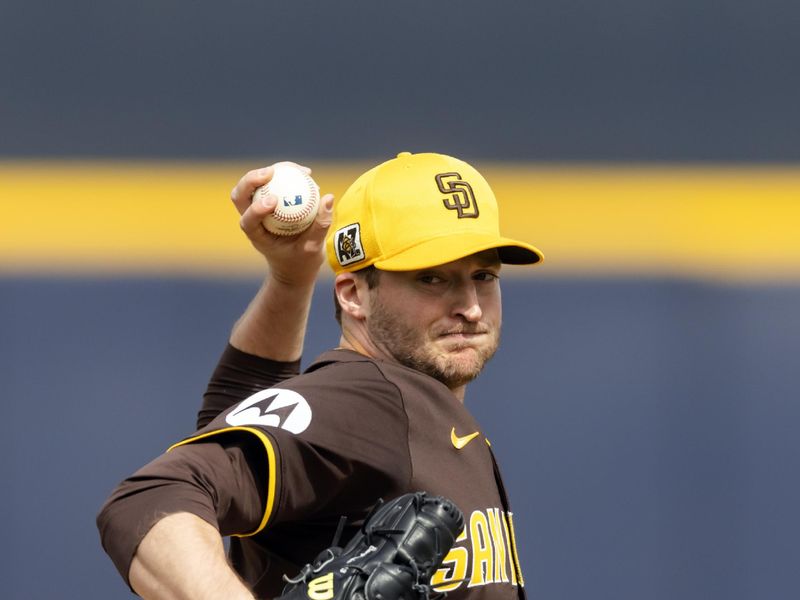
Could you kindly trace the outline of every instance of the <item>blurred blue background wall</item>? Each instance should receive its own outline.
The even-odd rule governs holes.
[[[102,158],[144,163],[162,158],[265,162],[265,157],[376,162],[403,150],[437,150],[473,159],[524,165],[555,162],[567,169],[579,162],[616,166],[639,162],[724,163],[734,169],[755,163],[794,165],[800,158],[800,79],[796,74],[800,4],[782,0],[515,3],[466,1],[428,3],[101,2],[43,3],[8,0],[0,4],[0,158],[42,168],[26,198],[0,198],[0,207],[60,200],[35,194],[48,180],[48,166]],[[551,270],[506,280],[504,346],[466,399],[497,450],[509,482],[526,585],[533,598],[727,599],[796,598],[800,592],[798,526],[800,291],[796,275],[767,280],[670,274],[638,264],[622,276],[599,265],[580,275],[559,272],[557,256]],[[0,507],[6,519],[1,566],[4,598],[124,598],[130,595],[99,547],[93,517],[111,487],[191,429],[204,384],[235,320],[259,285],[257,275],[231,279],[216,264],[190,276],[110,265],[99,274],[79,261],[25,273],[25,259],[0,241],[0,386],[4,410]],[[304,362],[337,341],[326,280],[320,282]],[[218,226],[236,229],[235,218]]]

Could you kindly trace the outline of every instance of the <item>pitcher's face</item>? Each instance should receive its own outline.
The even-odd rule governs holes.
[[[502,315],[499,275],[501,265],[495,250],[489,250],[432,268],[401,272],[381,271],[378,285],[370,291],[370,307],[366,325],[371,341],[385,355],[404,365],[432,376],[452,389],[461,387],[475,378],[495,352],[499,343]]]

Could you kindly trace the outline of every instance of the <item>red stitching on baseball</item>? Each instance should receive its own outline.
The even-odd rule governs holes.
[[[283,213],[272,212],[272,217],[277,221],[284,223],[293,223],[305,219],[313,209],[313,202],[310,201],[315,199],[318,203],[318,195],[317,186],[307,173],[303,172],[303,175],[308,185],[309,191],[309,201],[304,206],[301,212],[294,215],[286,215]]]

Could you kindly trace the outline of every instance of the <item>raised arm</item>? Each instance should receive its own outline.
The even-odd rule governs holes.
[[[255,248],[267,261],[267,274],[257,294],[234,326],[226,349],[212,375],[197,418],[197,428],[203,428],[217,415],[260,389],[266,389],[299,372],[300,363],[313,290],[320,266],[324,259],[324,239],[331,220],[333,195],[323,195],[316,221],[299,236],[283,237],[270,234],[262,224],[264,217],[275,210],[275,197],[267,196],[265,203],[251,201],[255,189],[271,180],[275,165],[251,171],[244,175],[231,192],[231,199],[240,215],[240,227]]]
[[[268,195],[265,202],[251,202],[254,190],[271,179],[275,166],[251,171],[244,175],[231,192],[231,198],[241,216],[240,226],[252,244],[268,263],[268,272],[262,286],[249,306],[234,326],[230,338],[231,345],[246,353],[268,359],[285,362],[298,360],[301,356],[313,289],[321,265],[324,260],[324,239],[331,220],[333,197],[330,193],[323,196],[316,221],[304,232],[297,236],[286,237],[271,235],[262,224],[263,217],[274,211],[276,198]]]

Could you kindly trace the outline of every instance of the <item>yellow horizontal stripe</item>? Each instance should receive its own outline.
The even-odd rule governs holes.
[[[800,279],[800,166],[561,166],[478,162],[502,203],[504,234],[531,242],[544,251],[547,261],[533,271],[538,275],[681,275],[729,279]],[[149,273],[247,276],[262,273],[263,263],[238,230],[238,215],[229,200],[230,189],[246,170],[272,162],[148,163],[150,162],[0,162],[0,273]],[[321,189],[339,194],[371,163],[317,163],[309,160]]]

